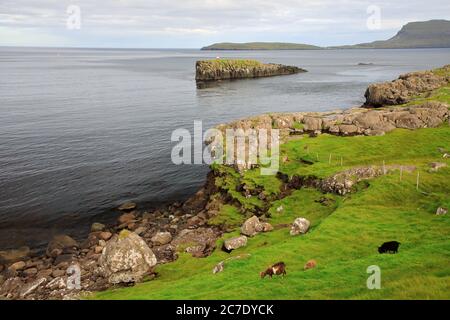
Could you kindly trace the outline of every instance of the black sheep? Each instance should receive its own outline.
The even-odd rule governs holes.
[[[391,241],[383,243],[378,249],[378,251],[380,254],[387,253],[397,253],[400,243],[396,241]]]

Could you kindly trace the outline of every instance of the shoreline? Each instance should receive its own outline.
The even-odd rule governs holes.
[[[169,263],[177,259],[179,248],[193,241],[197,244],[189,252],[194,257],[206,257],[215,249],[215,241],[229,230],[225,225],[211,226],[209,221],[214,215],[220,202],[226,203],[227,199],[211,199],[212,195],[220,191],[215,184],[216,173],[212,168],[207,175],[205,183],[195,194],[183,202],[176,201],[161,208],[150,210],[142,210],[132,203],[128,203],[120,210],[122,214],[116,223],[108,226],[99,224],[93,225],[87,239],[79,243],[67,236],[51,241],[44,255],[35,255],[23,248],[19,248],[12,253],[8,262],[0,262],[0,272],[4,278],[0,283],[0,296],[6,294],[6,298],[15,299],[60,299],[85,293],[104,290],[113,287],[101,273],[99,269],[99,261],[109,240],[123,230],[129,230],[142,237],[152,249],[159,263]],[[373,85],[366,99],[374,103],[375,107],[354,107],[337,111],[323,112],[273,113],[242,119],[217,126],[221,130],[228,128],[276,128],[281,130],[282,141],[288,140],[290,136],[305,134],[316,136],[325,133],[341,136],[362,135],[382,135],[397,128],[415,129],[426,127],[434,127],[448,120],[448,106],[429,103],[400,107],[395,104],[404,104],[412,101],[415,93],[426,93],[438,88],[445,80],[448,84],[449,78],[439,81],[428,81],[406,95],[404,90],[398,90],[398,96],[390,90],[401,85],[394,82]],[[82,291],[68,290],[62,282],[66,275],[66,269],[74,262],[79,264],[85,272],[85,280]],[[346,188],[334,183],[332,179],[316,181],[299,181],[300,184],[309,183],[318,187],[338,193],[346,193]],[[419,79],[429,77],[429,73],[417,72],[412,74],[410,83],[419,83]],[[157,242],[153,239],[161,232],[170,233],[170,241]],[[280,177],[279,178],[295,189],[292,177]],[[383,107],[379,109],[377,97],[381,98]],[[246,169],[235,166],[238,172]],[[8,282],[8,287],[5,293],[4,284]],[[394,102],[386,108],[386,102]],[[18,264],[21,263],[11,270],[11,266]]]

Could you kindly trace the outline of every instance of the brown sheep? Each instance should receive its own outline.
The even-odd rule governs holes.
[[[267,275],[268,275],[272,278],[273,275],[286,275],[286,266],[284,262],[279,262],[271,266],[266,270],[260,273],[260,277],[263,278]]]

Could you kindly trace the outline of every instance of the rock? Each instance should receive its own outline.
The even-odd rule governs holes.
[[[277,206],[276,212],[279,213],[283,211],[284,209],[282,205],[281,204],[278,208]]]
[[[100,223],[99,223],[96,222],[91,225],[91,232],[99,232],[104,230],[105,229],[105,225]]]
[[[222,261],[218,263],[213,269],[213,274],[219,273],[223,271],[224,269],[224,261]]]
[[[129,211],[133,210],[137,208],[137,204],[133,202],[128,202],[126,203],[125,203],[120,206],[119,206],[118,210],[123,211]]]
[[[264,232],[264,225],[262,224],[257,216],[252,216],[251,218],[247,219],[244,223],[241,228],[241,234],[248,236],[253,236],[260,232]]]
[[[112,233],[108,232],[101,232],[98,237],[99,237],[99,239],[106,241],[110,239],[112,237]]]
[[[172,236],[170,232],[159,232],[151,238],[151,241],[156,245],[164,245],[170,243],[172,240]]]
[[[0,251],[0,264],[8,264],[23,260],[29,256],[31,251],[29,247],[24,246],[18,249],[14,249],[5,251]]]
[[[102,253],[103,249],[103,247],[101,246],[96,246],[94,249],[95,254],[99,254]]]
[[[320,131],[322,128],[322,119],[318,117],[306,117],[302,120],[304,121],[304,130],[307,131]]]
[[[67,235],[57,235],[53,237],[53,238],[49,243],[46,250],[47,256],[51,257],[55,257],[55,252],[60,252],[59,254],[64,253],[62,252],[70,253],[74,252],[79,246],[78,242],[74,240],[74,239]]]
[[[225,250],[225,251],[230,252],[241,247],[243,247],[247,245],[247,238],[244,234],[243,236],[236,237],[229,239],[225,240],[223,246]]]
[[[46,288],[52,290],[56,290],[65,289],[67,286],[67,281],[61,276],[59,276],[47,283]]]
[[[318,265],[317,264],[316,260],[312,259],[313,260],[309,260],[304,266],[304,270],[306,270],[314,268]]]
[[[215,244],[217,237],[217,235],[212,228],[199,228],[197,229],[186,229],[182,230],[172,242],[172,246],[173,245],[177,251],[183,251],[191,254],[195,257],[205,257],[211,254],[215,248]]]
[[[428,165],[431,167],[430,171],[432,172],[436,172],[440,169],[446,167],[447,165],[446,163],[434,162],[433,162]]]
[[[9,270],[14,271],[19,271],[23,270],[26,266],[26,263],[23,261],[20,261],[16,262],[9,266]]]
[[[52,274],[53,270],[49,269],[44,269],[46,270],[40,270],[37,275],[36,277],[39,278],[44,278],[42,277],[49,278]]]
[[[38,278],[38,279],[21,287],[20,292],[19,294],[21,298],[23,298],[32,293],[40,286],[47,282],[47,279],[45,278]]]
[[[56,278],[61,277],[65,275],[66,275],[66,270],[56,269],[57,270],[53,270],[52,273],[52,277]]]
[[[167,263],[173,261],[177,258],[177,254],[174,251],[174,247],[169,244],[167,245],[157,246],[153,246],[152,249],[156,257],[159,264]]]
[[[102,268],[103,274],[111,284],[126,283],[132,283],[141,281],[143,277],[151,271],[152,267],[156,265],[157,261],[156,257],[152,251],[141,237],[134,233],[123,229],[118,236],[114,236],[107,244],[99,260],[100,267]]]
[[[128,213],[126,213],[122,215],[118,218],[119,223],[122,224],[127,224],[134,220],[135,220],[136,217],[134,213],[132,212]]]
[[[263,232],[269,232],[275,229],[274,228],[270,223],[264,222],[266,223],[262,223],[263,227]]]
[[[290,232],[291,235],[293,236],[301,234],[305,234],[309,229],[310,225],[310,222],[306,219],[301,217],[296,219],[292,225]]]
[[[444,215],[448,213],[448,209],[443,207],[439,207],[436,212],[436,215]]]
[[[0,288],[0,296],[7,296],[13,294],[13,292],[14,292],[20,288],[23,287],[24,283],[22,281],[19,277],[12,277],[8,279],[7,279]]]
[[[23,274],[27,277],[33,276],[37,274],[38,273],[38,269],[36,268],[28,268],[30,269],[25,269],[23,272]]]
[[[54,261],[54,265],[58,266],[63,263],[66,263],[67,265],[73,261],[74,260],[74,256],[71,254],[63,254],[58,256],[57,256],[55,260]]]
[[[147,228],[143,226],[137,228],[134,230],[134,234],[135,233],[140,236],[142,236],[147,230]]]

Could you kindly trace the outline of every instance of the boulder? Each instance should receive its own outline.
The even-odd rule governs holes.
[[[436,215],[444,215],[448,213],[448,209],[443,207],[439,207],[436,211]]]
[[[212,228],[199,228],[197,229],[186,229],[182,230],[172,242],[172,246],[173,245],[177,251],[183,251],[191,254],[195,257],[205,257],[211,254],[215,248],[215,244],[217,237],[217,235]]]
[[[110,239],[112,237],[112,233],[108,232],[103,232],[99,233],[99,239],[106,241]]]
[[[18,249],[14,249],[5,251],[0,251],[0,264],[8,264],[23,260],[29,256],[30,254],[30,248],[25,246]]]
[[[291,227],[290,234],[293,236],[301,234],[304,234],[309,230],[310,224],[309,220],[305,219],[305,218],[300,217],[296,219],[295,220]]]
[[[218,263],[213,269],[213,274],[219,273],[223,271],[224,269],[224,261],[222,261]]]
[[[79,246],[78,242],[74,240],[74,239],[67,235],[57,235],[53,237],[53,238],[49,243],[47,247],[46,254],[50,257],[54,256],[53,257],[65,252],[70,253],[75,251]],[[57,253],[56,255],[54,254]]]
[[[314,268],[318,265],[317,264],[316,260],[312,259],[308,261],[304,266],[304,270],[306,270]]]
[[[172,240],[172,236],[170,232],[159,232],[151,238],[151,241],[156,245],[164,245],[170,243]]]
[[[23,270],[26,266],[26,263],[23,261],[20,261],[16,262],[9,266],[9,270],[14,271],[19,271]]]
[[[99,223],[96,222],[91,225],[91,232],[99,232],[104,230],[105,229],[105,225],[100,223]]]
[[[303,121],[304,123],[304,127],[302,128],[306,131],[312,131],[321,130],[322,128],[322,119],[318,117],[304,117]]]
[[[150,272],[157,262],[156,256],[141,237],[134,233],[123,229],[118,236],[115,235],[107,244],[99,260],[99,263],[102,270],[103,274],[111,284],[126,283],[132,283],[141,281],[144,276]]]
[[[123,211],[130,211],[136,209],[137,205],[136,203],[132,202],[128,202],[126,203],[125,203],[120,206],[119,206],[118,210]]]
[[[225,251],[230,252],[241,247],[243,247],[247,245],[247,238],[244,234],[243,236],[236,237],[229,239],[225,240],[223,246],[225,250]]]
[[[252,216],[251,218],[247,219],[244,223],[241,228],[241,234],[248,236],[253,236],[260,232],[264,232],[264,227],[263,222],[262,224],[257,216]]]
[[[133,221],[136,217],[134,213],[132,212],[128,212],[130,213],[126,213],[120,216],[118,219],[119,224],[127,224]]]

